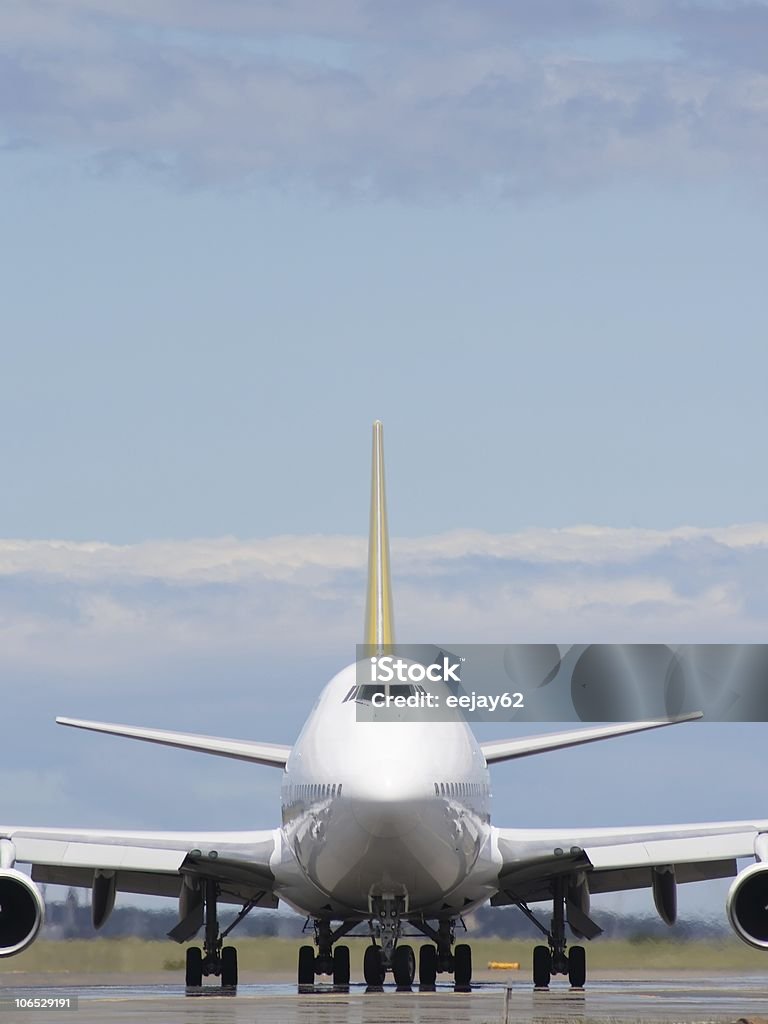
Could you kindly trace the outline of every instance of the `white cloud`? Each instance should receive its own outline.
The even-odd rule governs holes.
[[[38,573],[78,580],[126,581],[132,579],[210,582],[239,582],[258,577],[267,580],[291,580],[304,573],[319,573],[328,578],[341,571],[364,569],[367,558],[367,543],[364,537],[333,535],[285,535],[262,539],[242,540],[231,537],[177,541],[148,541],[131,545],[57,540],[0,539],[0,577]],[[479,530],[458,530],[432,536],[392,539],[392,552],[405,572],[413,567],[435,573],[453,561],[471,558],[488,558],[546,563],[578,562],[591,565],[628,562],[665,550],[706,541],[731,552],[754,548],[768,550],[768,522],[709,528],[683,526],[667,530],[580,525],[563,528],[538,528],[500,535]]]
[[[106,169],[137,163],[188,183],[303,182],[336,192],[412,196],[485,190],[514,194],[587,188],[626,175],[710,178],[730,173],[754,175],[764,164],[767,84],[765,52],[751,42],[768,28],[768,10],[763,4],[644,4],[595,2],[581,7],[575,19],[572,4],[424,3],[418,10],[393,2],[275,3],[102,3],[95,0],[31,6],[18,0],[5,5],[0,18],[7,56],[0,60],[1,107],[7,145],[73,148]]]
[[[231,538],[141,543],[134,545],[12,540],[0,541],[0,665],[75,671],[97,675],[131,666],[209,656],[258,658],[290,650],[299,657],[331,652],[350,657],[360,637],[367,547],[364,538],[336,536],[284,537],[247,541]],[[469,530],[416,539],[395,539],[392,544],[397,624],[401,638],[416,642],[623,641],[762,641],[768,612],[760,583],[768,556],[768,523],[710,529],[686,527],[667,531],[584,526],[501,535]]]

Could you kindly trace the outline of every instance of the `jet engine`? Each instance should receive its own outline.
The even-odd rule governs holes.
[[[746,943],[756,948],[768,951],[768,863],[757,863],[746,868],[737,875],[730,887],[726,903],[726,910],[731,925],[738,936]]]
[[[0,873],[0,958],[13,956],[27,948],[36,939],[44,918],[44,903],[38,888],[28,876],[13,868],[1,868]]]

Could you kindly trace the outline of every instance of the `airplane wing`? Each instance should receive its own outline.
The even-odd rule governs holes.
[[[481,748],[488,765],[532,755],[581,745],[601,740],[664,727],[700,719],[704,716],[700,711],[665,719],[615,724],[611,724],[537,736],[526,736],[514,739],[482,742]]]
[[[768,820],[753,819],[745,821],[612,829],[494,829],[502,864],[499,874],[499,892],[491,899],[492,905],[509,905],[551,899],[555,879],[569,878],[584,883],[591,894],[641,888],[659,888],[658,876],[664,874],[681,883],[737,875],[736,859],[742,857],[765,859],[766,854],[764,833],[768,833]]]
[[[279,842],[279,830],[240,832],[172,832],[73,830],[0,826],[0,841],[7,840],[4,851],[5,861],[31,864],[33,881],[94,888],[97,878],[107,878],[112,888],[112,903],[115,891],[179,897],[185,884],[191,892],[199,891],[201,880],[213,879],[220,885],[220,901],[232,903],[251,903],[255,906],[276,907],[278,902],[273,890],[274,877],[270,864]],[[193,897],[187,901],[192,916],[174,937],[181,941],[192,937],[202,921],[202,901]],[[97,927],[104,923],[112,904],[101,921],[93,920]]]
[[[172,731],[57,717],[56,724],[150,742],[157,744],[251,762],[274,767],[284,768],[291,751],[290,746],[244,740],[238,740]]]

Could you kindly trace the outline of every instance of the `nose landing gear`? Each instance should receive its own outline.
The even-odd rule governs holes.
[[[401,916],[406,908],[406,898],[392,893],[387,893],[370,898],[371,924],[372,944],[365,950],[363,968],[364,978],[369,988],[378,988],[383,985],[387,971],[392,971],[397,988],[410,988],[414,979],[416,966],[415,955],[410,947],[398,946],[401,930]],[[378,938],[380,945],[375,944]]]

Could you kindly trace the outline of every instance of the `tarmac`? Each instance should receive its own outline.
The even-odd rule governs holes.
[[[168,1024],[338,1024],[459,1024],[572,1024],[617,1024],[621,1022],[646,1022],[676,1024],[733,1024],[738,1020],[768,1024],[768,975],[707,975],[688,972],[683,979],[652,972],[638,972],[630,977],[605,976],[593,979],[584,992],[571,991],[566,984],[554,983],[548,992],[534,992],[527,981],[517,978],[508,989],[506,980],[478,983],[471,992],[457,992],[447,985],[438,985],[435,991],[399,991],[389,985],[376,991],[354,984],[347,990],[335,990],[328,984],[300,993],[286,981],[241,984],[236,995],[225,995],[213,982],[189,996],[179,984],[158,983],[154,975],[136,979],[128,986],[125,975],[80,977],[13,973],[0,975],[0,1024],[17,1021],[32,1024],[60,1019],[63,1024],[122,1024],[137,1021]],[[23,1000],[69,1000],[69,1008],[26,1009]]]

